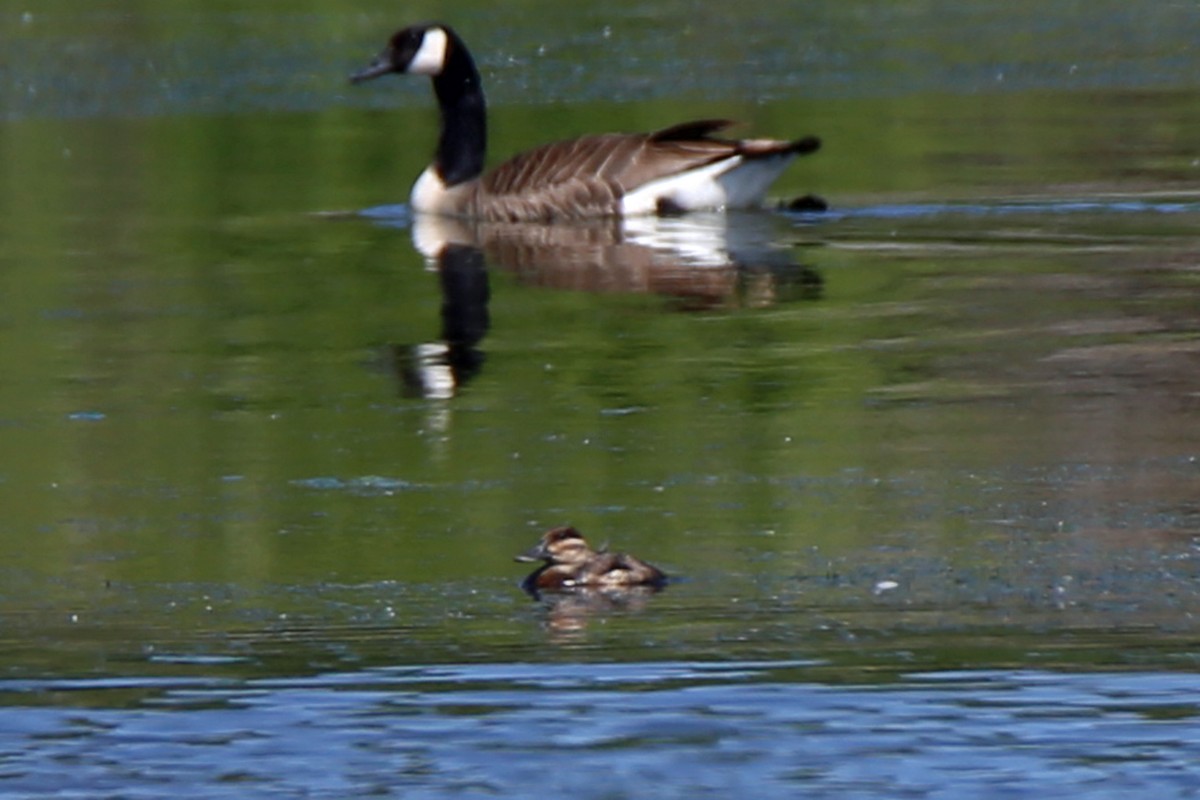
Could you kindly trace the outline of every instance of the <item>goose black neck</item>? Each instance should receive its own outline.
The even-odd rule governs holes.
[[[486,150],[486,107],[479,74],[471,56],[460,40],[452,36],[443,70],[432,79],[441,114],[441,129],[435,162],[438,173],[448,187],[479,177],[483,172]]]

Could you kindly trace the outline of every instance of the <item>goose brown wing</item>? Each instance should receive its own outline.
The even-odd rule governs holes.
[[[650,134],[602,134],[548,144],[523,153],[504,163],[482,178],[478,200],[480,216],[496,220],[544,219],[592,216],[617,213],[621,197],[627,192],[653,180],[693,169],[740,152],[739,143],[711,138],[710,134],[730,124],[726,121],[704,120],[675,126]]]

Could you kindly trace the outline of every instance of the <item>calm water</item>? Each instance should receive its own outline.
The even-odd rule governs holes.
[[[0,610],[0,797],[482,797],[554,792],[584,797],[1023,797],[1028,795],[1193,797],[1200,735],[1200,193],[1199,10],[1186,3],[747,3],[741,16],[701,14],[693,3],[424,5],[399,18],[394,4],[176,3],[0,3]],[[651,128],[691,117],[732,116],[762,135],[821,134],[826,146],[776,184],[781,200],[817,192],[832,208],[522,231],[415,225],[401,205],[437,134],[427,85],[398,79],[351,89],[344,82],[397,25],[436,15],[453,21],[476,50],[492,105],[493,155],[585,130]],[[568,521],[679,576],[658,596],[528,598],[516,588],[524,567],[511,561],[547,526]],[[424,255],[439,240],[458,243],[438,260]]]

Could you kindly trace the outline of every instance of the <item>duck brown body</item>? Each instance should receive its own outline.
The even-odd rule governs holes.
[[[543,565],[525,578],[521,585],[527,591],[535,593],[539,590],[561,590],[579,587],[588,588],[617,588],[642,586],[659,587],[664,586],[668,578],[662,571],[644,561],[628,554],[594,550],[574,527],[565,526],[548,530],[532,549],[516,557],[516,561],[545,561]]]

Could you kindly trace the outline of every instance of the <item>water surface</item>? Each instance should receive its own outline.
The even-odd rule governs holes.
[[[397,79],[351,90],[344,81],[404,19],[385,4],[298,11],[286,4],[74,4],[0,4],[0,368],[0,792],[8,796],[520,796],[536,785],[584,797],[685,796],[1025,796],[1189,796],[1195,754],[1200,444],[1195,36],[1200,14],[1185,5],[811,3],[708,18],[686,3],[625,3],[582,10],[542,4],[423,6],[412,17],[449,17],[475,47],[492,104],[493,156],[591,129],[650,129],[691,117],[733,116],[761,135],[820,134],[826,145],[776,184],[780,200],[816,192],[832,206],[822,215],[786,211],[474,238],[452,258],[429,259],[402,203],[437,134],[426,84]],[[529,599],[516,588],[524,567],[510,561],[546,527],[565,522],[659,564],[678,580],[654,597]]]

